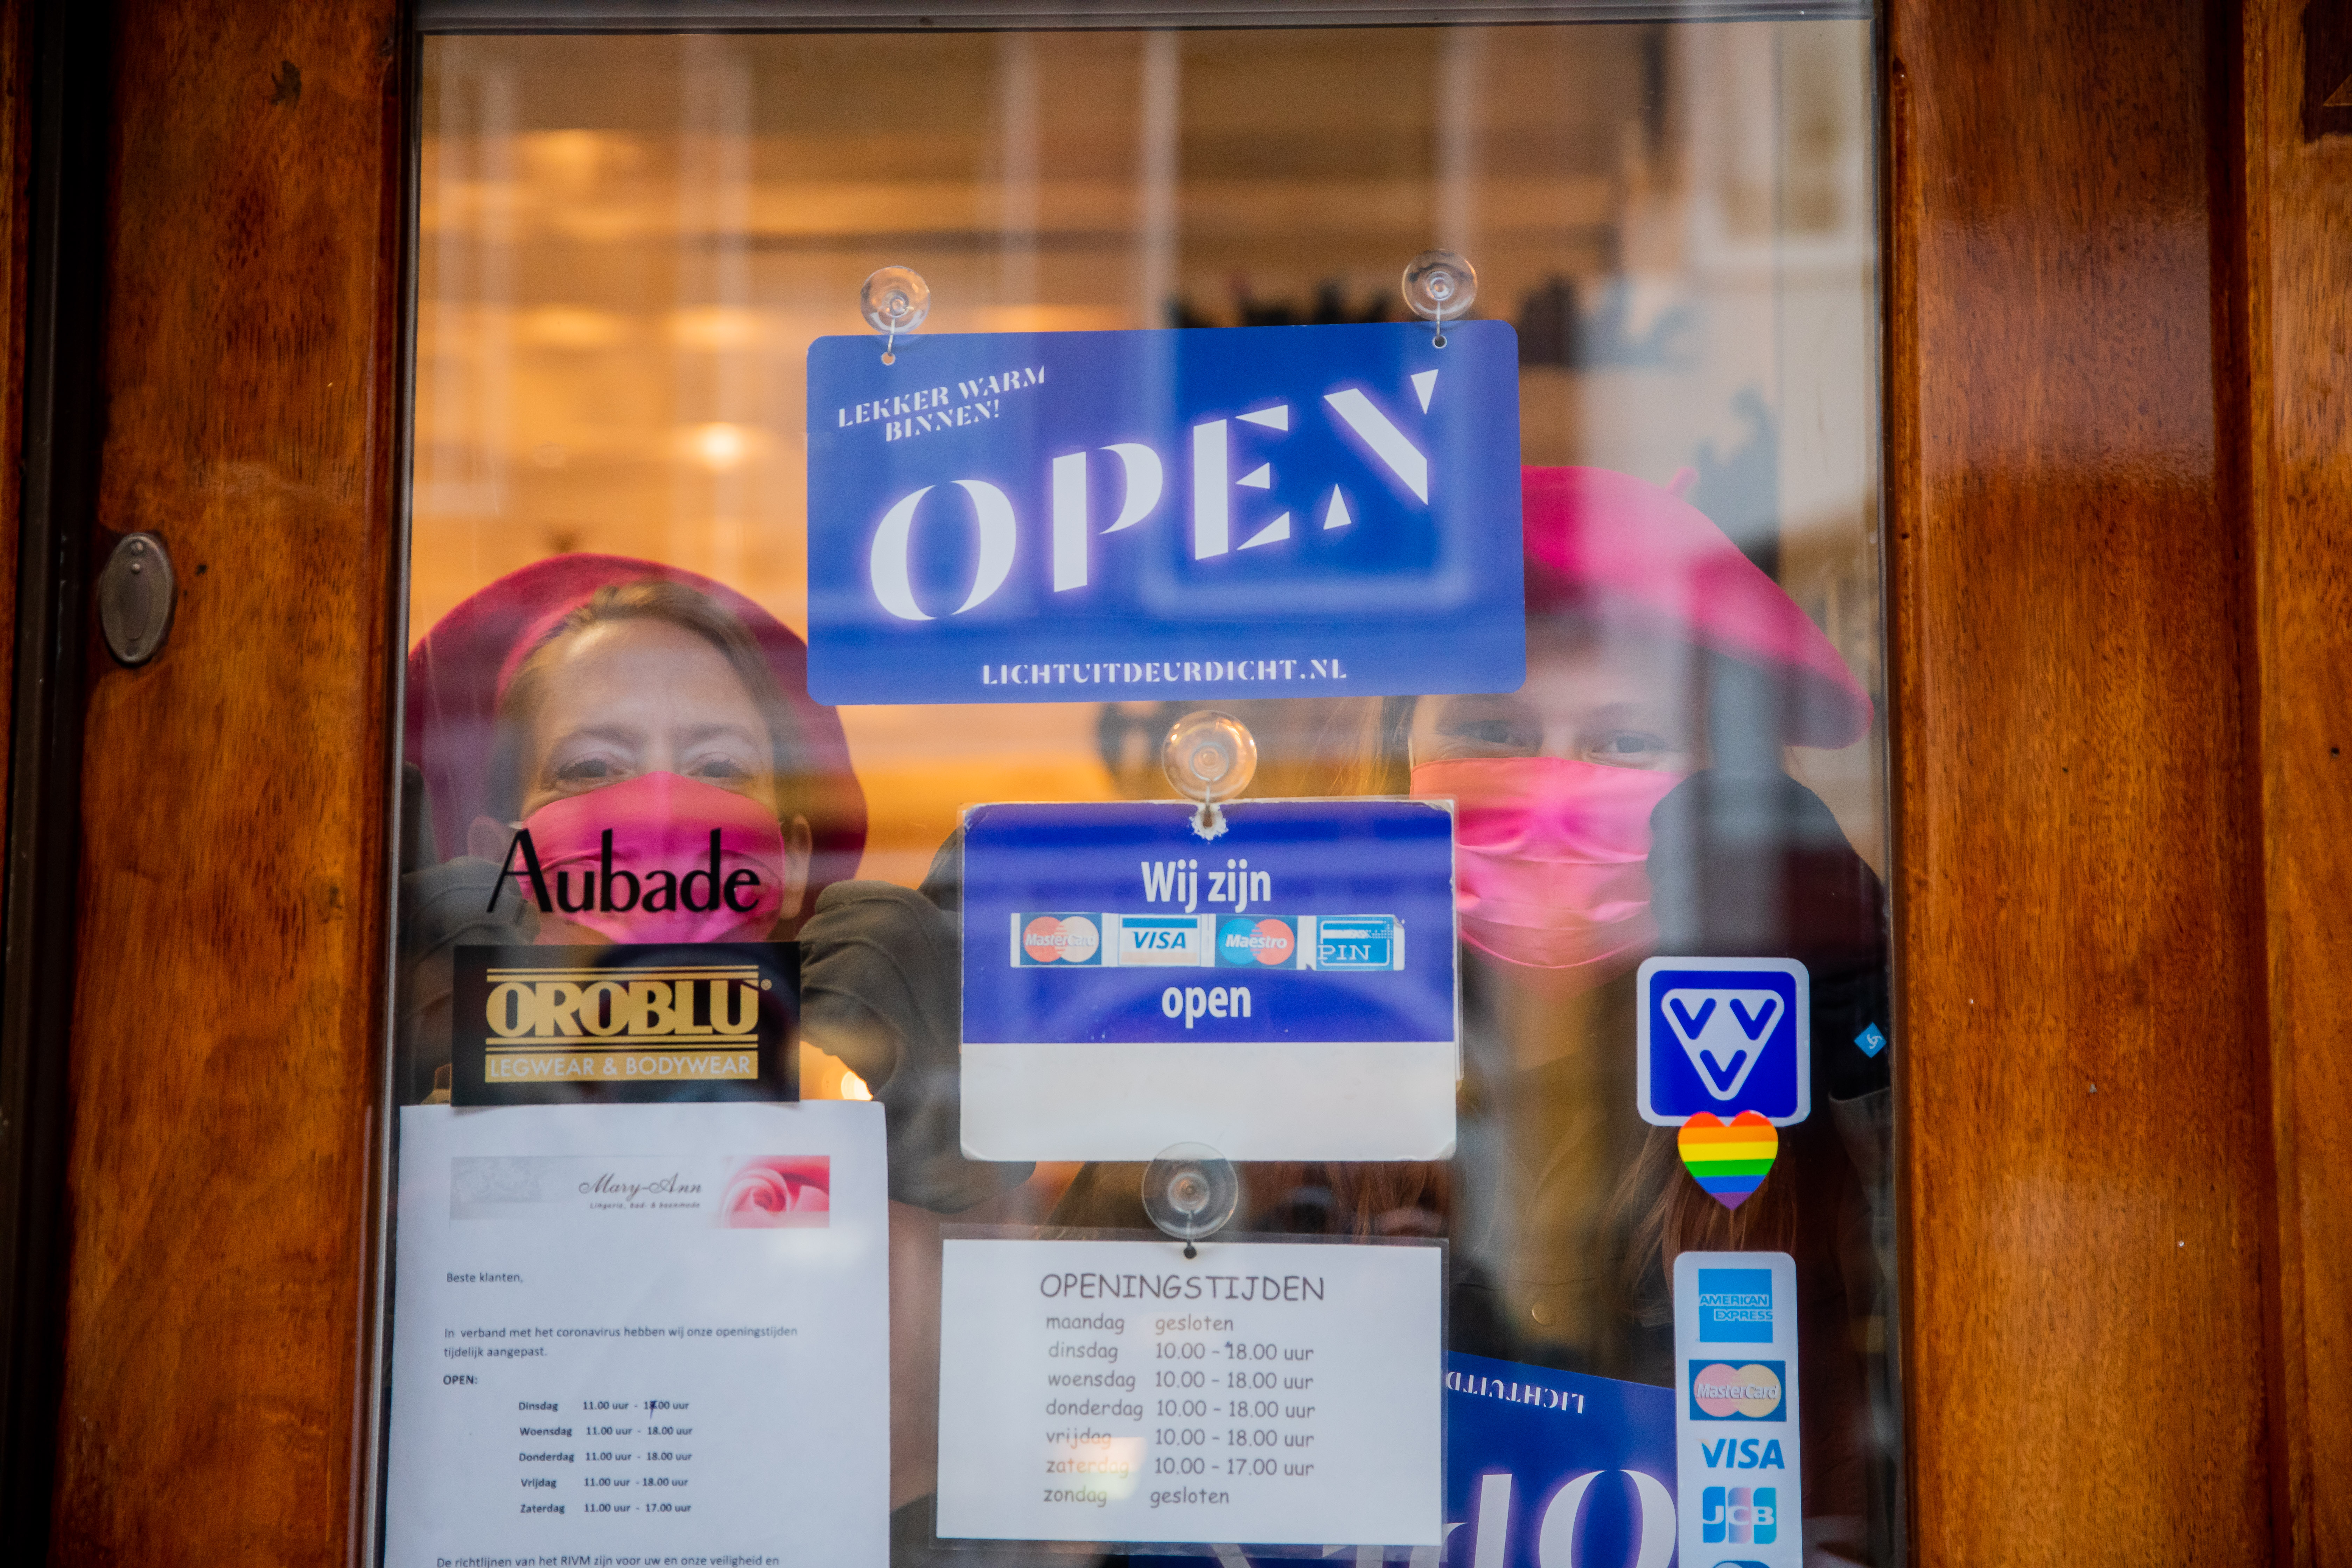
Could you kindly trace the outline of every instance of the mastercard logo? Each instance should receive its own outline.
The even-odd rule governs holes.
[[[1100,931],[1094,921],[1083,916],[1060,917],[1041,915],[1032,919],[1023,930],[1022,949],[1030,962],[1040,963],[1087,963],[1093,961],[1101,947]]]
[[[1715,1363],[1697,1367],[1692,1375],[1691,1400],[1696,1411],[1706,1416],[1720,1419],[1771,1419],[1781,1410],[1784,1394],[1780,1365],[1753,1363],[1736,1367],[1727,1363]]]

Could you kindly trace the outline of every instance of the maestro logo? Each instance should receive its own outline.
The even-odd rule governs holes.
[[[1297,968],[1298,950],[1297,932],[1294,922],[1278,917],[1226,917],[1219,923],[1217,954],[1221,966],[1260,966],[1273,968]]]
[[[1811,1064],[1809,976],[1801,961],[1773,958],[1655,958],[1643,962],[1638,973],[1637,1031],[1639,1108],[1645,1121],[1677,1127],[1701,1110],[1727,1119],[1752,1110],[1778,1127],[1801,1121],[1810,1113]]]

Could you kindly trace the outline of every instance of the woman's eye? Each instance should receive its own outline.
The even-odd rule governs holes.
[[[595,785],[608,783],[618,776],[619,769],[609,758],[591,756],[571,760],[559,765],[555,771],[555,780],[559,784],[578,785]]]
[[[1666,738],[1653,733],[1627,731],[1605,733],[1589,752],[1596,760],[1621,764],[1654,758],[1675,749]]]
[[[723,755],[698,760],[693,766],[690,776],[719,783],[731,783],[748,780],[751,775],[751,769],[736,759]]]
[[[1501,749],[1528,746],[1530,742],[1518,725],[1506,718],[1465,720],[1447,724],[1444,731],[1446,739],[1454,742],[1479,747]]]

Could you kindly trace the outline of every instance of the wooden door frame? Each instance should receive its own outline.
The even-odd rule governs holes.
[[[64,1185],[70,1117],[68,1092],[80,841],[79,784],[86,648],[87,556],[95,488],[106,227],[109,18],[103,10],[0,3],[0,705],[8,835],[0,871],[0,1553],[30,1562],[46,1544],[56,1442],[67,1253]]]
[[[2298,1],[1887,0],[1883,34],[1887,568],[1895,778],[1907,1540],[1920,1563],[2073,1563],[2144,1552],[2214,1561],[2352,1564],[2352,1463],[2342,1324],[2352,1315],[2352,1238],[2328,1185],[2352,1138],[2352,1062],[2326,1025],[2352,1005],[2352,941],[2327,914],[2352,874],[2352,444],[2341,438],[2352,139],[2304,140]],[[22,460],[23,505],[0,483],[1,568],[14,567],[5,880],[0,921],[0,1535],[23,1561],[366,1561],[377,1133],[391,879],[389,742],[398,667],[409,43],[396,0],[299,8],[240,0],[120,0],[112,8],[0,5],[3,452]],[[163,658],[126,671],[92,644],[85,603],[92,553],[133,526],[163,531],[190,592]]]
[[[2150,1553],[2172,1561],[2352,1564],[2352,1437],[2333,1416],[2351,1394],[2352,1234],[2328,1180],[2352,1151],[2352,1053],[2327,1047],[2352,998],[2352,936],[2329,913],[2352,871],[2352,454],[2342,436],[2352,136],[2307,142],[2301,125],[2303,0],[2184,3],[1894,0],[1886,16],[1887,545],[1896,796],[1907,1533],[1920,1563],[2075,1563]]]

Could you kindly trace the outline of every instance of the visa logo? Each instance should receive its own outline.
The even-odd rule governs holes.
[[[1204,952],[1198,917],[1163,917],[1128,915],[1120,917],[1120,940],[1117,962],[1123,966],[1201,967]]]
[[[1756,1469],[1786,1468],[1780,1444],[1775,1439],[1738,1439],[1727,1437],[1711,1444],[1701,1443],[1700,1449],[1705,1464],[1711,1468]]]
[[[1704,1543],[1772,1544],[1777,1539],[1777,1488],[1738,1488],[1708,1487],[1702,1491],[1702,1539]]]

